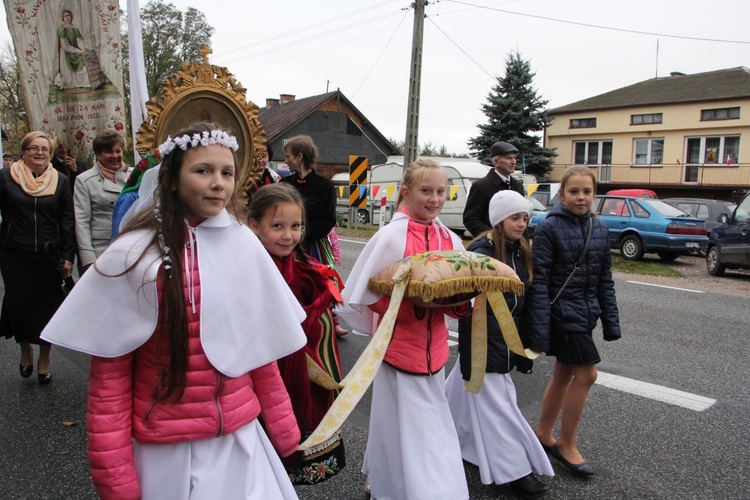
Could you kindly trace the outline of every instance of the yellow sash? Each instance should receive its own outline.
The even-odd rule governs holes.
[[[410,266],[404,263],[397,270],[393,277],[396,284],[393,290],[389,307],[375,333],[365,349],[353,367],[340,384],[345,387],[335,400],[314,432],[300,445],[299,449],[304,451],[328,441],[338,430],[353,410],[372,382],[383,360],[392,335],[396,317],[409,281]]]
[[[395,284],[388,309],[370,342],[346,377],[338,384],[325,374],[324,378],[310,366],[314,365],[322,372],[312,359],[308,359],[308,369],[312,379],[318,384],[329,389],[344,387],[314,432],[298,448],[303,451],[319,446],[331,439],[354,409],[372,382],[383,360],[392,336],[397,314],[409,282],[410,266],[406,263],[399,266],[393,277]],[[481,293],[475,300],[472,323],[472,361],[471,380],[465,383],[465,391],[477,393],[482,385],[486,368],[487,346],[486,308],[488,301],[500,326],[505,341],[511,351],[519,355],[532,359],[538,357],[538,353],[524,348],[502,292]]]
[[[501,292],[489,292],[481,294],[475,298],[472,320],[471,341],[471,371],[470,380],[465,383],[464,388],[465,392],[478,393],[482,385],[486,370],[487,354],[487,333],[486,310],[488,300],[497,320],[506,344],[511,351],[521,356],[534,360],[540,354],[528,349],[524,348],[506,301]]]

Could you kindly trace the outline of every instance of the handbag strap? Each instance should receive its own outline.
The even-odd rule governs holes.
[[[554,298],[550,301],[550,305],[552,305],[557,301],[561,294],[568,284],[572,277],[575,273],[581,266],[587,254],[590,244],[592,236],[593,230],[593,215],[589,217],[589,223],[588,232],[586,236],[584,246],[580,256],[574,265],[573,269],[560,289]]]
[[[592,236],[593,230],[593,215],[589,217],[589,224],[588,231],[586,237],[584,246],[581,254],[576,263],[576,267],[580,267],[587,254],[590,244]]]

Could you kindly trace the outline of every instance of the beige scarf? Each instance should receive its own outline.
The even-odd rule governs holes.
[[[27,195],[34,197],[50,196],[55,193],[58,182],[58,171],[49,163],[42,174],[36,177],[31,170],[25,163],[23,158],[11,165],[11,176],[22,188]]]
[[[112,169],[108,166],[103,165],[101,162],[96,162],[103,177],[116,184],[116,174],[119,170],[123,170],[125,168],[118,168]]]

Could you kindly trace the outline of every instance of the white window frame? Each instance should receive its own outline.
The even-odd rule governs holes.
[[[636,167],[640,167],[663,166],[664,144],[664,137],[654,137],[652,138],[635,138],[633,141],[633,160],[631,166]],[[646,161],[640,163],[637,161],[638,155],[638,142],[646,142]],[[655,162],[653,157],[654,155],[654,141],[661,141],[662,157],[660,162]]]
[[[702,165],[715,166],[737,164],[738,159],[727,162],[726,151],[725,152],[726,139],[739,139],[741,135],[734,135],[712,136],[693,136],[685,138],[685,151],[684,156],[686,165]],[[688,157],[689,153],[688,145],[690,141],[698,138],[700,141],[698,161],[689,161]],[[716,160],[711,160],[710,155],[706,147],[706,141],[709,139],[719,139],[719,145],[718,150],[713,153],[717,156]]]
[[[609,139],[604,140],[587,140],[573,141],[573,149],[572,151],[573,155],[572,164],[592,166],[601,165],[608,165],[611,163],[603,163],[602,160],[604,143],[609,143],[613,147],[613,140]],[[582,143],[585,144],[584,157],[584,163],[576,163],[576,149],[577,145]],[[588,163],[590,145],[597,144],[597,159],[596,163]]]

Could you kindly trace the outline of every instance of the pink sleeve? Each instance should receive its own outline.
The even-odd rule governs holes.
[[[114,358],[92,357],[89,378],[88,407],[87,412],[88,452],[91,474],[99,496],[103,499],[139,499],[142,495],[134,464],[132,436],[132,389],[134,353],[126,355]]]
[[[447,307],[439,307],[435,309],[453,318],[459,319],[467,315],[471,309],[471,303],[468,302],[459,306]],[[397,318],[400,320],[413,320],[413,304],[409,299],[405,298],[402,303]],[[390,302],[390,297],[384,296],[376,302],[370,305],[369,308],[381,317],[387,312]]]
[[[289,397],[278,369],[276,361],[256,369],[250,372],[254,389],[261,406],[261,414],[270,440],[279,454],[285,457],[296,451],[300,442],[300,433]]]

